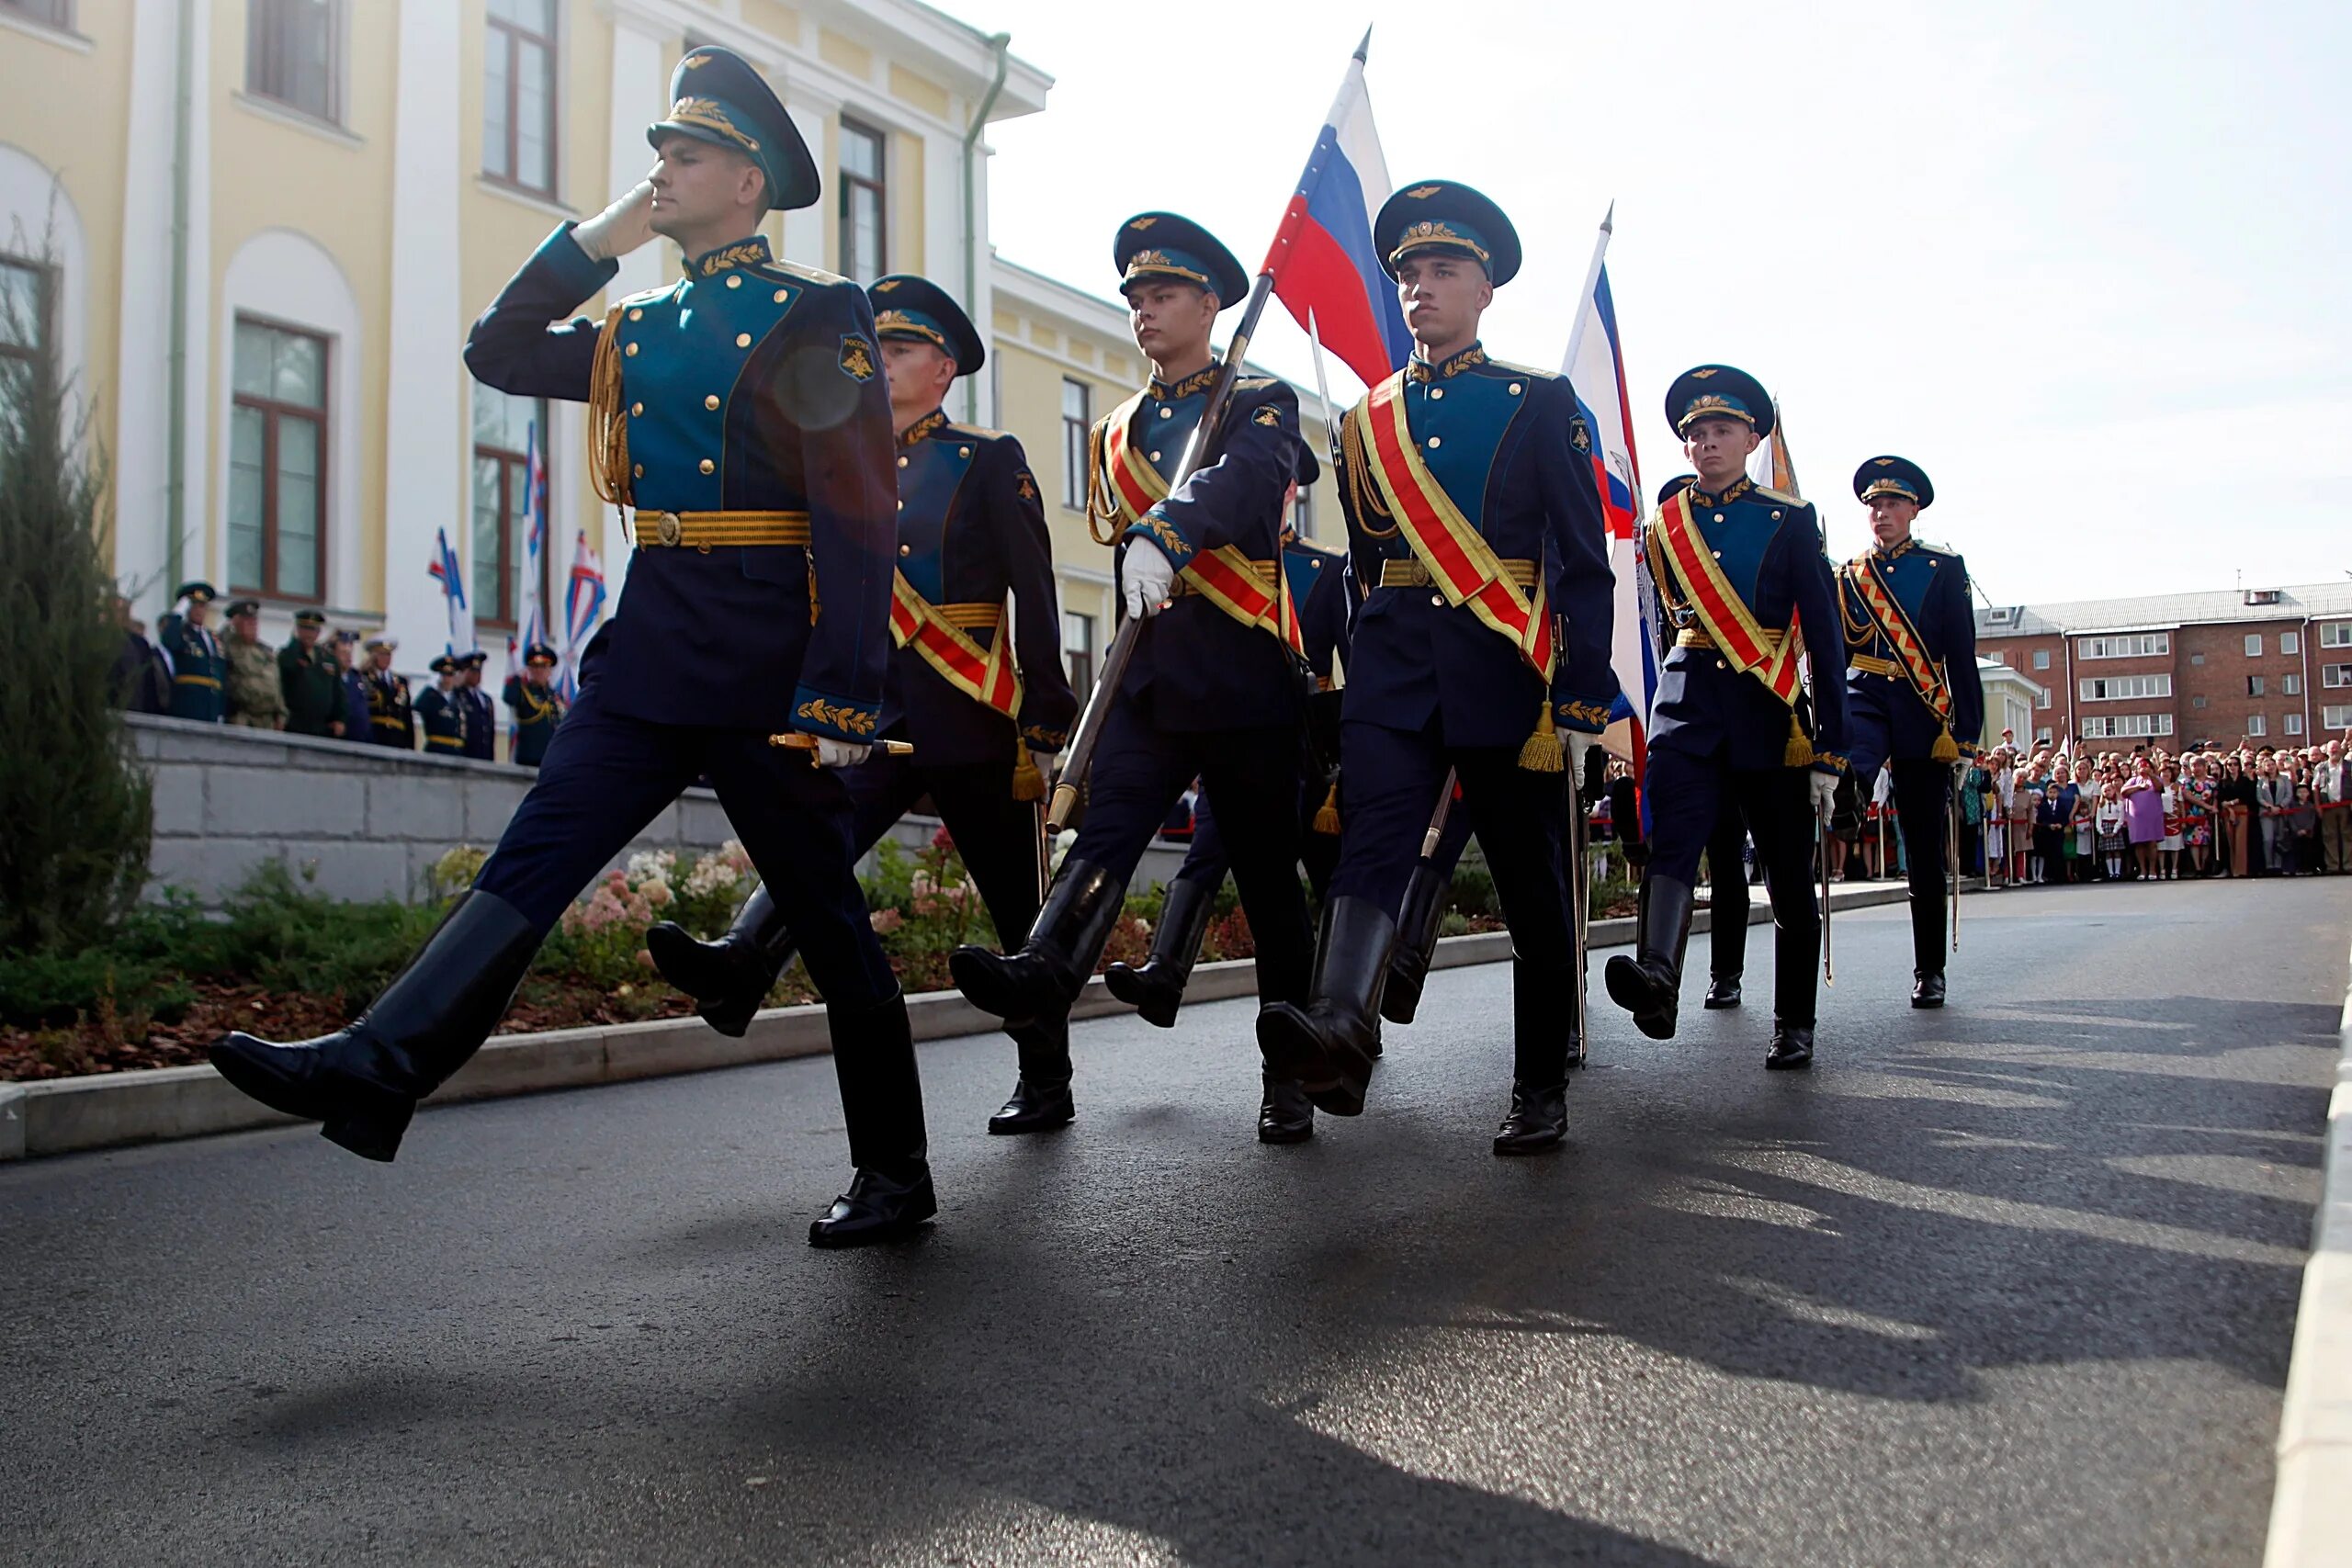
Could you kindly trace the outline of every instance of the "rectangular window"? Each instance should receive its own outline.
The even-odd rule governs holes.
[[[2174,728],[2173,715],[2167,714],[2143,715],[2091,717],[2083,720],[2082,734],[2086,739],[2152,738],[2172,735]]]
[[[545,503],[547,407],[544,400],[514,397],[480,384],[474,388],[472,521],[469,606],[481,623],[518,629],[529,608],[528,536],[533,507],[532,457],[537,458],[537,503]],[[549,551],[542,538],[537,588],[545,614]]]
[[[2301,714],[2290,712],[2282,716],[2282,733],[2290,737],[2299,736],[2302,733],[2302,717]]]
[[[2167,674],[2083,678],[2078,682],[2078,695],[2084,701],[2098,701],[2171,696],[2173,693],[2173,677]]]
[[[2188,661],[2192,667],[2203,667],[2206,662],[2206,656],[2202,651],[2190,654]]]
[[[342,0],[250,0],[247,20],[246,91],[274,100],[325,121],[340,124],[342,113]]]
[[[2260,675],[2247,677],[2246,683],[2248,696],[2259,697],[2266,694],[2266,678]]]
[[[485,65],[483,145],[484,173],[531,192],[552,197],[555,189],[556,40],[556,0],[489,0]]]
[[[1063,460],[1063,506],[1072,510],[1082,509],[1087,503],[1085,491],[1091,424],[1091,388],[1085,383],[1066,378],[1061,384],[1061,405]]]
[[[2051,655],[2047,649],[2036,649],[2032,657],[2032,668],[2036,671],[2045,671],[2050,668]]]
[[[329,344],[322,336],[240,315],[234,324],[228,522],[230,578],[232,588],[286,599],[318,601],[324,597],[324,566]]]
[[[2036,701],[2036,708],[2041,710],[2048,710],[2052,705],[2052,694],[2045,688],[2038,694]]]
[[[2301,694],[2303,689],[2301,676],[2297,672],[2290,672],[2281,677],[2280,689],[2281,694],[2292,696]]]
[[[2244,649],[2246,657],[2259,657],[2263,654],[2264,643],[2262,633],[2245,634],[2244,640]]]
[[[2352,648],[2352,621],[2323,623],[2319,629],[2319,645],[2325,649]]]
[[[2292,656],[2300,653],[2300,636],[2298,632],[2289,631],[2279,633],[2279,651],[2282,656]]]
[[[861,286],[869,285],[887,273],[887,191],[885,182],[886,134],[845,118],[841,122],[840,199],[839,203],[841,272]]]
[[[2085,660],[2149,657],[2167,655],[2171,652],[2169,633],[2132,635],[2081,638],[2078,649],[2079,657]]]
[[[2035,731],[2036,744],[2046,744],[2052,742],[2053,736],[2052,729],[2045,725]]]
[[[54,282],[51,268],[27,261],[0,256],[0,418],[12,422],[29,399],[48,385],[53,367],[50,351]]]
[[[2267,721],[2265,716],[2258,714],[2249,716],[2246,721],[2245,735],[2249,738],[2258,738],[2267,735]]]
[[[2208,706],[2208,698],[2202,695],[2198,695],[2191,699],[2193,709],[2203,710]]]
[[[2327,688],[2352,687],[2352,663],[2322,665],[2323,687]]]
[[[2322,711],[2323,727],[2332,731],[2352,728],[2352,705],[2326,706]]]
[[[1066,611],[1063,616],[1063,644],[1070,686],[1082,699],[1091,689],[1093,682],[1095,617]]]
[[[0,0],[0,12],[62,29],[70,29],[74,22],[74,0]]]
[[[1312,488],[1301,484],[1295,491],[1293,508],[1292,526],[1297,536],[1303,539],[1312,539],[1314,536],[1314,499]]]

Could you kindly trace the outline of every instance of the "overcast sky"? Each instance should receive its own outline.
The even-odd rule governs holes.
[[[1834,557],[1869,542],[1849,476],[1863,458],[1890,450],[1921,462],[1939,491],[1918,532],[1966,553],[1975,581],[1996,604],[2339,579],[2352,570],[2352,7],[2337,3],[1820,4],[1693,8],[1513,0],[1196,1],[1126,11],[1069,0],[943,0],[1057,79],[1046,113],[993,128],[992,234],[1002,256],[1109,296],[1112,232],[1129,212],[1163,206],[1204,221],[1255,268],[1365,24],[1374,24],[1367,78],[1393,181],[1458,177],[1496,197],[1520,228],[1528,261],[1487,318],[1485,342],[1500,357],[1556,366],[1600,216],[1613,197],[1618,218],[1610,259],[1646,485],[1686,468],[1661,411],[1666,384],[1689,365],[1717,359],[1755,372],[1780,398],[1802,489],[1822,507]],[[1272,306],[1253,357],[1312,385],[1306,335]],[[1335,398],[1361,389],[1334,361]]]

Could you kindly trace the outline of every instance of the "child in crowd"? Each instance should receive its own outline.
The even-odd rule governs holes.
[[[2185,840],[2185,802],[2177,765],[2168,762],[2164,766],[2162,792],[2163,834],[2158,845],[2162,866],[2161,875],[2164,880],[2177,880],[2180,855]]]
[[[2107,880],[2120,881],[2128,842],[2125,828],[2126,821],[2119,781],[2110,778],[2102,786],[2095,815],[2095,829],[2098,852],[2102,858]]]

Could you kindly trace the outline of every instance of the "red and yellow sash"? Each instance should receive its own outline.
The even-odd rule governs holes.
[[[1234,545],[1195,553],[1179,573],[1187,585],[1241,624],[1266,630],[1303,655],[1303,642],[1278,557],[1272,582],[1261,577],[1246,554]],[[1147,394],[1141,390],[1114,411],[1104,423],[1101,484],[1105,493],[1096,499],[1114,529],[1114,540],[1146,517],[1151,507],[1170,493],[1167,483],[1129,438],[1130,424]],[[1182,553],[1182,541],[1154,518],[1145,526],[1165,531],[1172,546],[1171,556]]]
[[[1896,662],[1917,694],[1944,724],[1949,725],[1952,700],[1950,691],[1928,653],[1914,623],[1880,574],[1876,563],[1866,555],[1851,562],[1846,574],[1880,634],[1894,651]]]
[[[1483,624],[1512,642],[1529,667],[1549,682],[1556,668],[1556,649],[1545,586],[1540,577],[1531,590],[1522,590],[1504,570],[1498,558],[1426,466],[1411,434],[1403,391],[1408,377],[1400,370],[1373,389],[1348,417],[1357,423],[1356,438],[1380,495],[1417,558],[1453,607],[1467,605]]]
[[[894,570],[891,631],[895,645],[913,648],[921,657],[956,690],[1010,718],[1018,713],[1023,689],[1000,618],[998,634],[986,650],[915,592],[902,573]]]
[[[1804,649],[1801,629],[1794,618],[1776,643],[1729,583],[1690,515],[1687,491],[1668,499],[1651,525],[1651,556],[1668,561],[1716,649],[1740,671],[1752,674],[1793,710],[1802,688],[1800,662]]]

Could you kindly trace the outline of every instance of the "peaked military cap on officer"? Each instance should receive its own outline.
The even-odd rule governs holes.
[[[477,648],[453,656],[455,662],[460,667],[486,665],[488,656],[486,651]]]
[[[1773,404],[1761,384],[1746,372],[1724,365],[1702,365],[1683,373],[1672,383],[1666,400],[1666,412],[1678,435],[1682,434],[1691,422],[1707,417],[1729,417],[1749,424],[1759,436],[1770,434],[1774,421]]]
[[[958,378],[981,369],[986,358],[984,343],[967,315],[944,289],[928,279],[911,275],[890,275],[876,280],[867,290],[875,314],[877,337],[883,340],[922,341],[938,347],[956,362]]]
[[[1114,240],[1114,259],[1122,275],[1121,293],[1138,282],[1166,277],[1194,284],[1217,296],[1222,309],[1240,303],[1249,288],[1249,274],[1229,250],[1211,233],[1193,221],[1167,212],[1145,212],[1123,222]]]
[[[1661,486],[1656,493],[1656,504],[1661,507],[1683,490],[1696,483],[1699,476],[1691,473],[1684,473],[1671,478]]]
[[[210,604],[217,596],[217,591],[208,581],[193,581],[180,584],[175,594],[175,600],[185,600],[199,604]]]
[[[225,614],[232,618],[248,615],[258,615],[260,608],[259,600],[248,597],[233,600],[225,607]]]
[[[769,208],[792,210],[814,205],[822,192],[821,179],[805,141],[766,81],[741,56],[718,45],[700,45],[685,53],[673,75],[669,115],[648,128],[648,141],[658,150],[666,137],[680,134],[741,152],[752,159],[764,174]]]
[[[380,649],[398,650],[399,639],[395,637],[380,633],[366,637],[363,646],[367,650],[371,651]]]
[[[455,673],[461,666],[462,660],[453,655],[446,654],[435,658],[428,666],[429,671],[436,675]]]
[[[314,609],[304,609],[297,612],[294,618],[298,626],[324,626],[327,618],[323,612]]]
[[[1498,287],[1512,280],[1521,265],[1521,241],[1509,219],[1490,198],[1458,181],[1423,181],[1399,188],[1383,206],[1374,223],[1374,244],[1384,271],[1394,279],[1402,261],[1409,255],[1432,254],[1465,257],[1480,263],[1491,283]]]
[[[1295,480],[1303,491],[1319,481],[1322,471],[1321,464],[1309,446],[1302,441],[1298,445],[1299,455],[1294,472]]]
[[[533,643],[526,649],[525,663],[531,666],[552,666],[560,662],[560,657],[554,648],[544,643]]]
[[[1917,464],[1896,456],[1880,456],[1865,461],[1856,472],[1854,485],[1855,496],[1866,503],[1882,494],[1893,494],[1911,501],[1923,509],[1932,504],[1934,490],[1927,475]]]

